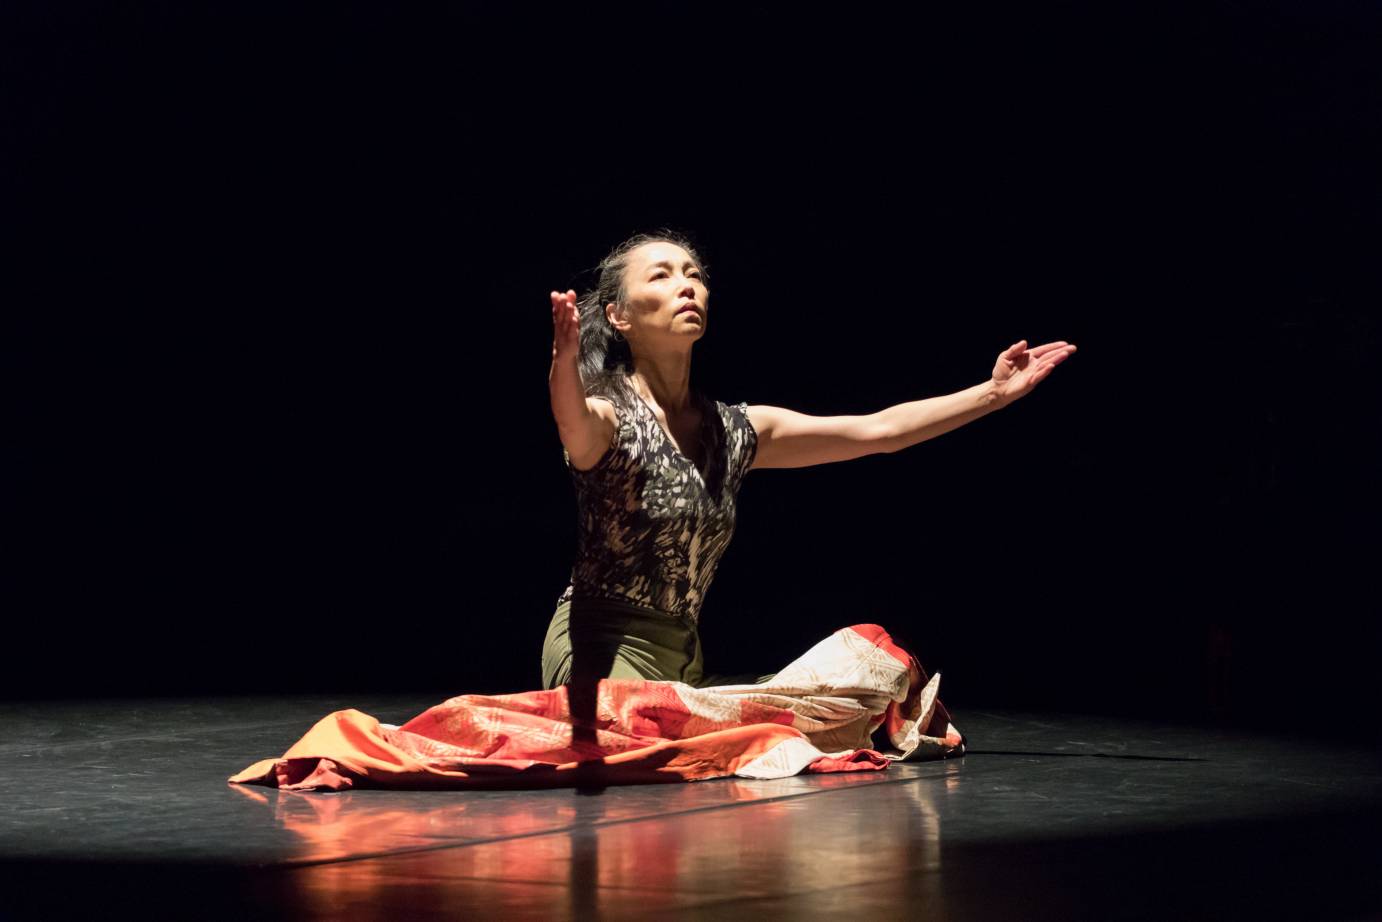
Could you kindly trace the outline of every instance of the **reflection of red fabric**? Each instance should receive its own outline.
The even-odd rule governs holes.
[[[879,625],[859,624],[835,632],[764,684],[698,688],[682,683],[603,678],[593,687],[567,687],[502,695],[460,695],[433,707],[396,728],[354,709],[326,715],[280,758],[259,761],[228,780],[297,790],[342,789],[356,786],[509,788],[691,781],[733,775],[754,778],[781,777],[802,772],[882,770],[893,760],[937,758],[964,754],[964,741],[937,698],[939,675],[929,681],[915,656],[895,643]],[[884,753],[870,749],[870,734],[879,727],[896,751]]]

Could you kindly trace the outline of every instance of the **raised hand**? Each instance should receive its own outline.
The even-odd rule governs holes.
[[[1075,352],[1077,347],[1064,341],[1049,343],[1027,350],[1027,341],[1023,340],[1016,343],[1000,354],[993,370],[992,379],[1001,402],[1005,404],[1026,395],[1042,380],[1049,375],[1054,367]]]
[[[579,352],[579,312],[576,304],[577,298],[575,290],[569,290],[563,293],[550,291],[552,306],[554,329],[553,360],[577,357]]]

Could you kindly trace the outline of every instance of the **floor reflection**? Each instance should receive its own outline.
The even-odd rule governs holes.
[[[739,900],[829,893],[844,888],[868,888],[871,903],[903,899],[933,904],[941,898],[935,882],[942,866],[940,812],[936,802],[957,779],[958,765],[945,765],[928,777],[885,783],[858,775],[784,779],[767,785],[796,781],[796,791],[773,799],[761,781],[718,779],[685,787],[717,788],[712,803],[686,810],[675,786],[645,788],[636,810],[608,796],[579,796],[574,792],[505,792],[502,801],[464,802],[429,808],[370,807],[368,790],[335,795],[281,795],[274,807],[276,820],[301,837],[312,860],[331,862],[297,870],[305,915],[328,917],[356,906],[405,903],[412,914],[455,912],[469,901],[503,917],[583,918],[608,913],[650,913],[695,907],[712,908],[722,894]],[[649,810],[649,797],[666,799],[668,811]],[[347,856],[386,855],[365,861],[340,860]]]

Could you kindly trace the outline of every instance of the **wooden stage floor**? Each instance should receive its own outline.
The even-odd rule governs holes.
[[[1,705],[0,918],[357,919],[815,918],[1022,919],[1382,919],[1382,755],[1373,748],[1254,732],[1076,715],[951,707],[971,746],[965,758],[938,763],[894,764],[886,771],[604,788],[600,790],[294,793],[226,783],[225,778],[259,759],[278,755],[322,715],[351,706],[398,724],[447,696],[379,695],[13,702]]]

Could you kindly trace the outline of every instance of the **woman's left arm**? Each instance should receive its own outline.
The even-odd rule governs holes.
[[[1062,361],[1077,350],[1075,346],[1061,340],[1028,350],[1023,339],[999,355],[990,380],[951,394],[896,405],[866,416],[813,417],[778,407],[758,405],[749,407],[749,418],[757,433],[758,443],[752,468],[794,468],[852,459],[870,454],[894,452],[948,432],[1025,396]]]

